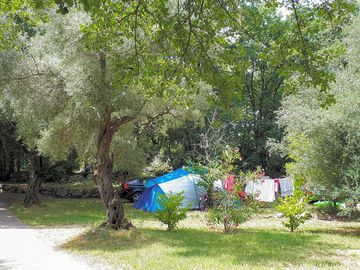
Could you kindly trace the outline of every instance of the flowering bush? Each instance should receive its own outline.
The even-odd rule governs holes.
[[[217,199],[214,205],[208,212],[207,217],[207,221],[209,225],[218,224],[222,224],[224,228],[224,233],[230,233],[233,229],[249,219],[254,211],[254,210],[248,202],[240,200],[235,193],[231,193],[227,191],[221,191],[218,195]]]

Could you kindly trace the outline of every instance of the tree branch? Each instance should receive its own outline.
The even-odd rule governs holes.
[[[112,122],[110,126],[110,127],[114,133],[118,130],[119,127],[127,123],[131,122],[136,119],[136,116],[131,115],[127,115],[120,118],[115,118]]]
[[[317,82],[316,78],[313,75],[310,66],[309,59],[309,55],[307,49],[307,44],[302,31],[300,18],[297,11],[296,5],[294,0],[291,0],[291,5],[294,12],[294,15],[298,32],[300,36],[301,41],[303,46],[301,48],[303,56],[304,56],[305,64],[307,72],[312,79],[315,83]]]

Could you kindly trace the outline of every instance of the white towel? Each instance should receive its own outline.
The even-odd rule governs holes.
[[[265,202],[271,202],[275,200],[275,184],[274,179],[262,179],[259,188],[260,193],[257,199],[257,200]]]

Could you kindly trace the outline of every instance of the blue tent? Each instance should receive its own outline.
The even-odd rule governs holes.
[[[182,203],[184,207],[189,205],[191,209],[195,209],[199,207],[199,203],[200,197],[207,193],[205,189],[197,184],[203,180],[200,177],[185,170],[181,168],[164,175],[147,181],[145,185],[146,188],[143,193],[139,201],[135,204],[135,208],[150,212],[155,212],[160,209],[157,199],[158,194],[166,194],[184,192],[183,195],[185,197]]]

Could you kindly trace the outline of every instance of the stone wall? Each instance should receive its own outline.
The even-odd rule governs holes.
[[[40,188],[40,194],[51,196],[59,198],[100,198],[98,190],[96,187],[92,188],[76,188],[56,187],[44,186]],[[25,193],[27,185],[25,184],[2,184],[2,190],[6,192],[19,193]]]

